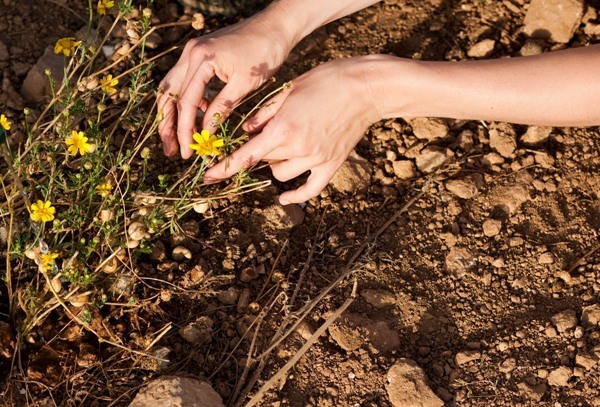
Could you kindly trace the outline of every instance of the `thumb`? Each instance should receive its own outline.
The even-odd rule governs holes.
[[[207,129],[213,133],[220,123],[226,119],[230,115],[232,111],[243,98],[248,93],[254,89],[254,84],[243,80],[238,76],[233,76],[227,84],[217,95],[207,108],[203,120],[203,129]],[[217,119],[214,115],[218,115]]]

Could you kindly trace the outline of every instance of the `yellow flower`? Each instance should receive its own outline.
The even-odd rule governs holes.
[[[104,197],[106,197],[111,193],[112,189],[112,185],[109,183],[105,183],[98,185],[96,188],[97,193],[101,196]]]
[[[0,125],[3,129],[7,131],[11,129],[11,127],[12,123],[8,120],[4,114],[1,114],[0,117]]]
[[[197,132],[193,134],[193,138],[196,144],[190,144],[189,147],[197,152],[195,153],[202,156],[215,156],[221,153],[218,147],[222,147],[225,142],[214,135],[210,135],[209,130],[202,130],[200,134]]]
[[[83,156],[84,154],[92,152],[94,148],[92,144],[87,143],[88,139],[82,131],[78,132],[73,129],[71,136],[66,138],[65,142],[68,147],[68,151],[71,155],[75,155],[79,152]]]
[[[66,37],[58,40],[55,45],[54,50],[55,55],[61,53],[67,57],[71,56],[74,52],[76,47],[81,44],[81,41],[76,41],[75,38],[70,37]]]
[[[50,201],[45,201],[38,200],[37,202],[31,205],[30,210],[30,217],[32,221],[36,222],[40,221],[45,223],[53,220],[54,218],[55,208],[50,205],[52,205]]]
[[[58,254],[51,252],[47,252],[49,253],[41,254],[41,258],[42,266],[46,272],[52,269],[52,267],[55,263],[55,259],[58,258]]]
[[[117,90],[116,91],[115,87],[119,82],[117,78],[113,79],[112,75],[108,74],[102,78],[100,82],[101,88],[106,94],[110,95],[115,94]]]
[[[97,8],[98,14],[102,15],[106,15],[107,14],[107,10],[111,9],[114,5],[114,1],[112,0],[99,0],[97,6]]]

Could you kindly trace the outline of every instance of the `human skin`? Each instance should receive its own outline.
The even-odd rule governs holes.
[[[600,44],[583,48],[554,52],[536,56],[485,61],[439,62],[416,61],[385,55],[376,55],[332,61],[321,65],[294,80],[290,89],[280,92],[243,126],[254,136],[246,144],[206,172],[205,179],[214,180],[228,177],[263,160],[270,162],[274,177],[284,182],[310,170],[307,182],[296,190],[284,192],[279,198],[282,204],[303,202],[319,194],[370,125],[382,119],[400,117],[442,117],[502,121],[518,123],[560,126],[584,126],[600,124],[600,82],[597,78],[600,64]],[[178,112],[177,138],[184,158],[191,155],[186,149],[194,129],[193,120],[186,117],[187,109],[195,114],[197,105],[208,109],[202,126],[209,127],[213,112],[227,115],[228,104],[222,101],[240,100],[232,91],[241,87],[232,79],[221,93],[209,107],[207,101],[184,103],[166,102],[164,96],[158,101],[165,103],[165,118],[159,129],[167,155],[177,153],[174,129],[175,112]],[[309,32],[294,27],[304,27],[309,19],[312,24],[322,24],[353,11],[352,7],[341,9],[349,1],[333,1],[338,8],[328,9],[320,19],[303,15],[298,9],[294,14],[284,7],[285,14],[296,16],[298,25],[284,25],[295,34],[277,36],[286,39],[279,56],[289,54],[287,47]],[[172,88],[187,91],[198,88],[200,82],[193,76],[181,82],[182,73],[171,75]],[[291,0],[275,3],[287,7],[306,3]],[[224,45],[231,34],[225,33],[223,37],[217,38]],[[353,2],[364,7],[375,1]],[[235,54],[229,54],[230,59],[235,60]],[[254,38],[251,42],[267,39]]]

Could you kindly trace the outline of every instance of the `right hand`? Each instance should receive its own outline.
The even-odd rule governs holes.
[[[214,133],[213,115],[219,114],[222,119],[227,117],[244,96],[257,88],[274,74],[285,60],[296,42],[293,32],[283,33],[276,30],[268,22],[274,18],[264,12],[234,25],[204,36],[190,40],[186,45],[178,62],[167,74],[159,86],[158,107],[162,114],[163,118],[158,127],[166,156],[173,156],[179,150],[183,158],[191,158],[193,151],[188,147],[192,142],[192,134],[197,130],[196,115],[199,108],[205,112],[202,127]],[[204,97],[205,86],[214,75],[227,84],[212,102]],[[277,27],[293,27],[293,24],[282,24],[278,20]]]

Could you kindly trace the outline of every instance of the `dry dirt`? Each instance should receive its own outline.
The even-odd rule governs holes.
[[[84,334],[60,312],[38,330],[35,344],[25,344],[13,359],[15,327],[7,315],[5,290],[0,297],[0,392],[6,405],[128,405],[142,385],[163,374],[205,378],[227,403],[258,375],[247,394],[253,395],[351,295],[357,281],[357,295],[344,316],[309,348],[282,380],[263,396],[260,406],[397,406],[387,373],[398,362],[408,358],[424,371],[427,384],[447,405],[470,406],[546,405],[551,406],[600,406],[600,298],[600,137],[598,129],[539,128],[472,121],[408,121],[400,119],[376,124],[356,148],[358,158],[318,197],[290,214],[273,205],[277,194],[302,182],[275,183],[267,189],[215,204],[205,215],[189,216],[186,227],[191,237],[168,236],[142,264],[134,295],[142,299],[158,291],[144,306],[116,314],[107,307],[94,311],[96,328],[112,330],[130,346],[144,348],[144,338],[172,322],[173,328],[151,348],[170,361],[165,365],[113,349]],[[376,53],[431,60],[464,60],[473,44],[485,39],[497,40],[492,58],[519,56],[526,39],[520,31],[529,1],[389,0],[323,28],[301,43],[277,78],[283,82],[328,59]],[[82,26],[87,2],[68,0],[3,0],[0,10],[0,42],[6,45],[9,58],[0,59],[4,97],[0,110],[18,117],[23,106],[16,93],[29,69],[55,39],[71,35]],[[249,350],[258,359],[281,324],[333,283],[365,242],[367,246],[350,265],[353,272],[319,301],[296,331],[245,373]],[[156,14],[167,21],[185,12],[174,0],[155,1]],[[171,250],[181,243],[193,252],[192,260],[174,261]],[[569,45],[585,45],[598,40],[585,34],[581,24]],[[176,54],[159,62],[154,72],[158,82],[176,59]],[[210,31],[234,22],[236,18],[211,17],[205,23]],[[439,155],[448,158],[441,167],[426,174],[427,161]],[[163,48],[185,36],[182,30],[164,35]],[[368,240],[397,212],[398,216],[374,242]],[[413,174],[414,167],[402,161],[409,160],[426,170]],[[269,179],[269,170],[259,170],[257,177]],[[156,153],[157,169],[167,161]],[[535,132],[542,135],[538,141],[528,139]],[[599,5],[595,0],[587,2],[590,10]],[[255,336],[254,319],[262,321]],[[552,43],[540,44],[545,51],[554,47]],[[416,196],[416,200],[403,211],[403,205]]]

